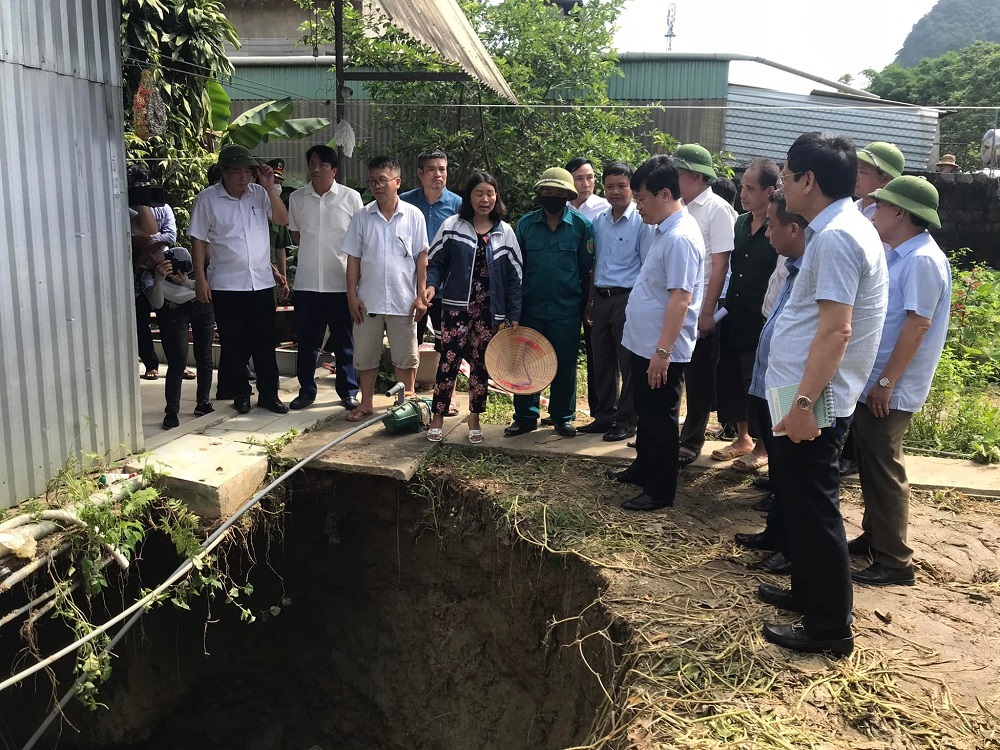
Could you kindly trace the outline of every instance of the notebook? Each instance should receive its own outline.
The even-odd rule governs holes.
[[[798,393],[799,384],[790,384],[790,385],[772,388],[767,391],[767,400],[773,426],[778,424],[793,407],[793,403]],[[817,424],[820,429],[833,426],[836,422],[832,391],[828,383],[814,403],[813,410]],[[783,432],[773,432],[774,436],[783,436],[787,433]]]

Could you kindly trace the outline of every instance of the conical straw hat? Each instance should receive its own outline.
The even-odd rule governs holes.
[[[550,342],[536,330],[522,326],[501,329],[490,341],[485,354],[485,364],[490,377],[499,388],[518,395],[528,395],[540,392],[551,383],[555,376],[557,367],[556,353]]]

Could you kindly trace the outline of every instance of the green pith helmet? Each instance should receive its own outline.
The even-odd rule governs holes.
[[[893,179],[884,187],[869,194],[871,197],[899,208],[927,222],[931,227],[942,228],[937,211],[939,204],[939,194],[935,187],[923,177],[909,176],[902,176]]]
[[[901,176],[905,165],[905,159],[902,153],[895,145],[885,142],[874,142],[857,152],[857,158],[887,174],[892,178],[897,178]]]
[[[562,189],[568,191],[572,200],[578,197],[578,193],[575,187],[572,175],[566,170],[560,167],[552,167],[544,171],[539,179],[534,185],[534,190],[536,193],[543,187],[552,187]]]
[[[261,162],[255,158],[247,148],[237,144],[227,144],[220,150],[218,158],[218,165],[221,169],[225,169],[229,167],[245,167],[256,168],[261,166]]]
[[[714,168],[711,153],[698,143],[681,145],[673,154],[673,158],[678,168],[704,175],[712,179],[717,179],[717,174]]]

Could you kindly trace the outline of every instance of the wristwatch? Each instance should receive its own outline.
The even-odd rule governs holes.
[[[658,348],[655,352],[656,356],[662,359],[669,359],[671,353],[668,349]]]
[[[794,403],[796,407],[804,411],[808,411],[812,409],[814,401],[802,394],[796,396]]]
[[[878,385],[884,388],[889,388],[893,386],[893,382],[887,378],[887,377],[883,376],[878,379]]]

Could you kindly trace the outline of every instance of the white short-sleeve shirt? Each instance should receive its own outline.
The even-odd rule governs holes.
[[[342,251],[342,246],[353,216],[363,209],[360,193],[335,181],[330,190],[321,196],[316,191],[311,183],[293,192],[289,198],[289,230],[300,233],[294,289],[301,291],[345,293],[347,289],[346,275],[347,257]]]
[[[859,212],[847,197],[828,206],[813,219],[805,230],[806,248],[801,268],[788,301],[775,321],[765,380],[766,389],[801,383],[809,352],[819,324],[819,301],[825,300],[852,306],[851,336],[842,360],[830,383],[837,417],[851,417],[871,373],[878,349],[887,309],[888,295],[888,275],[885,255],[880,238],[872,223]]]
[[[210,289],[217,291],[253,291],[275,287],[270,260],[270,238],[268,221],[271,216],[271,201],[266,189],[252,182],[240,199],[229,194],[220,182],[207,188],[197,195],[193,205],[188,236],[211,244],[211,255],[206,274]]]
[[[702,239],[696,223],[684,208],[666,219],[657,227],[653,227],[655,234],[627,304],[622,346],[639,356],[648,359],[653,358],[662,330],[671,289],[682,289],[692,294],[683,326],[672,346],[670,360],[674,362],[689,362],[697,340],[697,322],[702,306],[704,290],[703,266],[705,253]]]
[[[735,221],[738,215],[733,206],[713,192],[710,188],[706,188],[698,197],[685,206],[690,215],[696,220],[701,231],[706,251],[704,275],[706,290],[713,268],[713,255],[721,253],[731,253],[734,249],[734,231]]]
[[[420,210],[407,202],[398,199],[396,210],[388,222],[379,209],[376,201],[372,201],[354,216],[346,234],[342,249],[346,255],[361,258],[361,270],[357,294],[370,314],[409,315],[416,295],[416,262],[420,254],[427,252],[426,222]]]
[[[594,193],[589,197],[578,207],[573,206],[571,202],[567,200],[567,205],[580,213],[586,218],[593,223],[596,218],[610,207],[610,203],[604,198]]]

